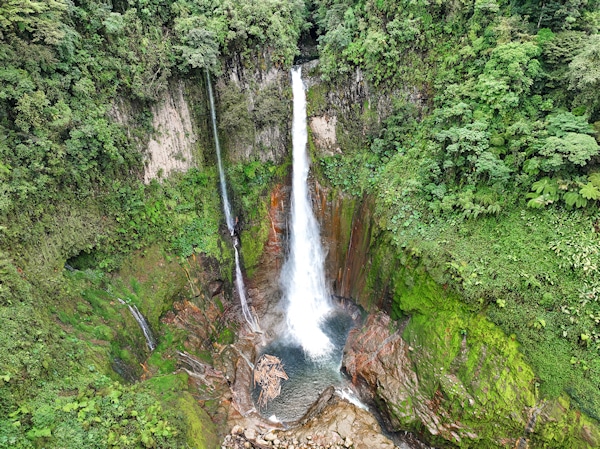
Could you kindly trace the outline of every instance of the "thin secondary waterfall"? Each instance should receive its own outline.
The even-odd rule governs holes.
[[[147,345],[151,353],[156,347],[156,342],[153,335],[148,323],[145,318],[137,308],[137,306],[128,304],[123,300],[121,298],[117,298],[120,303],[127,306],[135,320],[136,320],[142,331],[146,340]]]
[[[235,232],[234,227],[234,223],[231,211],[231,207],[229,202],[226,183],[222,161],[220,143],[218,133],[216,115],[216,111],[214,103],[214,99],[211,81],[209,72],[206,69],[206,78],[208,89],[213,134],[217,158],[220,182],[220,188],[226,222],[227,227],[231,235],[234,236]]]
[[[238,244],[239,246],[239,240],[235,232],[234,222],[231,210],[231,206],[228,198],[226,182],[221,155],[221,151],[218,133],[213,92],[209,73],[206,69],[206,78],[208,90],[212,125],[219,172],[221,194],[226,222],[227,227],[232,238],[235,256],[236,277],[235,281],[242,308],[242,313],[250,328],[254,332],[259,332],[260,328],[254,316],[250,311],[247,302],[244,283],[241,270]]]
[[[313,358],[321,358],[327,355],[333,348],[331,341],[321,328],[325,318],[331,310],[330,296],[325,282],[324,257],[321,245],[318,224],[312,211],[307,182],[309,170],[309,162],[307,151],[306,100],[300,66],[292,69],[293,111],[292,135],[293,143],[293,173],[292,186],[290,251],[282,272],[282,285],[287,306],[287,325],[290,336],[299,343],[307,354]]]

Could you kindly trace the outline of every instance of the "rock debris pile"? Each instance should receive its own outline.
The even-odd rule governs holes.
[[[309,435],[299,439],[295,437],[288,432],[272,430],[262,434],[251,428],[245,429],[240,426],[236,425],[232,429],[229,435],[225,437],[220,448],[247,449],[253,448],[264,449],[359,449],[350,438],[339,438],[335,441],[330,442],[323,444],[319,444]]]

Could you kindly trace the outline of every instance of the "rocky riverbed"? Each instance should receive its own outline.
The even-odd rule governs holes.
[[[383,434],[380,426],[371,413],[366,410],[351,403],[334,392],[333,388],[325,392],[314,409],[308,413],[306,418],[296,423],[297,427],[277,429],[262,430],[248,421],[246,426],[235,424],[228,435],[222,441],[221,448],[293,449],[422,449],[429,448],[409,434],[400,435],[395,438],[395,442]]]

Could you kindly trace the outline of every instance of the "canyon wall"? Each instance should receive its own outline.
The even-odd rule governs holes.
[[[600,443],[600,436],[595,423],[572,407],[568,398],[546,399],[538,395],[535,375],[522,356],[514,339],[505,335],[484,317],[470,313],[456,295],[434,281],[425,262],[395,247],[389,235],[380,229],[373,214],[376,198],[351,196],[329,186],[321,175],[320,160],[342,152],[350,152],[365,145],[375,136],[392,110],[394,93],[372,90],[359,71],[336,82],[324,83],[319,79],[318,64],[305,64],[311,148],[313,163],[311,183],[314,204],[327,254],[327,272],[333,294],[353,299],[371,314],[364,326],[352,333],[345,352],[344,367],[355,382],[380,410],[389,431],[413,430],[436,445],[454,445],[462,447],[593,447]],[[258,161],[284,166],[289,154],[291,105],[288,71],[262,67],[259,57],[254,66],[230,60],[225,74],[216,81],[218,115],[225,158],[230,165]],[[258,261],[248,279],[249,297],[261,316],[277,304],[279,271],[285,250],[285,219],[290,203],[285,177],[279,177],[272,186],[272,194],[264,196],[265,214],[246,225],[241,234],[242,253],[253,250]],[[174,126],[182,131],[156,133],[152,141],[165,148],[189,148],[192,156],[182,157],[199,167],[212,164],[214,151],[207,135],[207,110],[201,87],[193,95],[176,83],[161,105],[153,109],[155,128],[161,128],[159,117],[164,116],[174,104],[179,104]],[[166,318],[174,322],[199,313],[188,305]],[[402,93],[421,108],[421,98],[418,92],[408,90]],[[242,217],[249,214],[242,201],[233,199]],[[151,170],[154,176],[169,165],[163,162]],[[177,160],[181,150],[169,153],[169,159]]]
[[[221,141],[226,153],[226,159],[233,163],[256,161],[282,163],[289,153],[291,142],[291,103],[290,72],[270,64],[268,52],[263,52],[243,61],[238,56],[227,60],[225,74],[216,81],[217,103]]]
[[[144,175],[144,181],[147,183],[156,178],[166,177],[173,172],[184,172],[196,165],[194,154],[198,154],[197,147],[198,138],[197,133],[197,127],[193,125],[190,107],[184,96],[184,84],[181,80],[171,84],[171,89],[166,91],[160,101],[151,108],[152,117],[153,135],[148,143],[147,156],[148,161]]]

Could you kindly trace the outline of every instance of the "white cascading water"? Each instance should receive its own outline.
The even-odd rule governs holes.
[[[151,353],[156,347],[156,342],[153,335],[148,323],[137,307],[136,305],[131,305],[120,298],[116,298],[120,303],[128,307],[132,315],[137,322],[141,329],[145,337],[148,348]]]
[[[212,126],[218,165],[221,193],[226,223],[229,232],[232,237],[235,256],[236,277],[235,281],[242,309],[242,313],[250,328],[254,332],[259,332],[260,328],[253,314],[250,312],[247,301],[240,263],[239,251],[238,247],[239,241],[235,233],[234,223],[230,204],[228,198],[227,189],[223,166],[222,162],[220,145],[217,126],[216,115],[213,92],[209,73],[206,69],[206,78],[208,89]]]
[[[331,352],[333,345],[321,328],[324,319],[332,309],[329,293],[325,282],[324,257],[321,245],[318,224],[312,211],[307,182],[309,170],[309,161],[307,153],[306,99],[304,86],[301,75],[301,68],[297,67],[292,70],[293,109],[292,137],[293,141],[293,167],[290,240],[289,254],[282,271],[282,284],[287,311],[287,326],[289,334],[312,359],[322,358]]]
[[[226,222],[227,227],[231,235],[234,236],[234,223],[231,211],[231,207],[229,202],[221,155],[220,143],[218,133],[213,91],[209,73],[206,69],[206,80],[208,89],[211,117],[215,147],[216,151],[220,181],[220,188]]]

